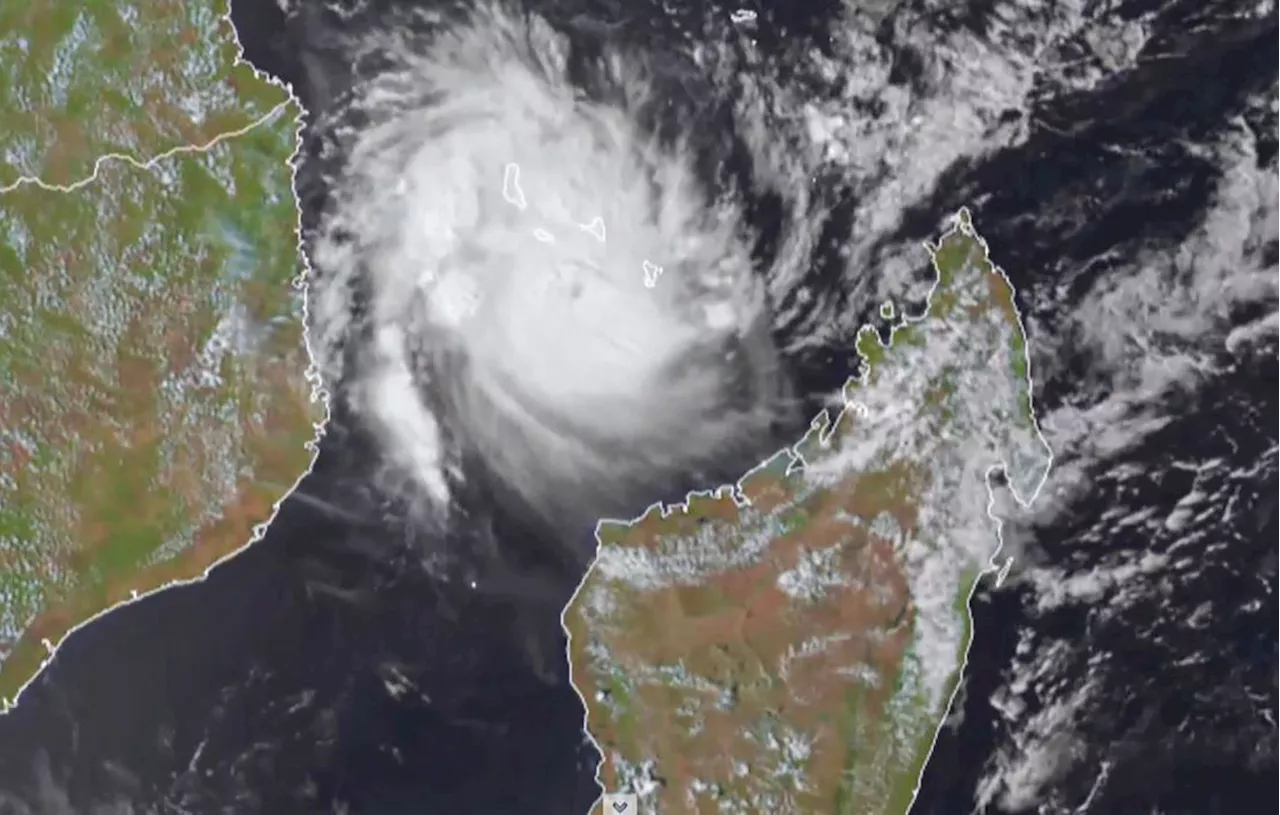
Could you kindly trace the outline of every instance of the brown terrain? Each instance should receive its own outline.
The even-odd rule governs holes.
[[[901,319],[888,347],[865,331],[859,344],[866,362],[864,376],[846,387],[847,404],[834,420],[821,413],[805,437],[747,474],[737,485],[692,495],[681,506],[654,506],[633,522],[600,524],[598,559],[565,613],[573,680],[587,706],[587,728],[604,755],[598,778],[605,790],[639,792],[642,813],[905,813],[969,643],[967,598],[998,538],[985,513],[984,469],[973,470],[974,451],[1006,464],[1020,488],[1047,465],[1047,450],[1035,434],[1022,333],[1007,280],[993,267],[963,211],[933,253],[938,279],[925,316]],[[916,597],[922,553],[944,565],[950,588]],[[955,664],[922,669],[937,633]],[[950,536],[965,546],[943,546]]]

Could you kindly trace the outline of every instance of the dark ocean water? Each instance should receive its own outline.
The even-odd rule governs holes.
[[[510,629],[512,614],[544,616],[536,625],[555,626],[557,608],[489,602],[471,592],[448,593],[403,565],[387,542],[405,537],[392,526],[341,523],[298,498],[287,501],[263,541],[212,571],[207,581],[158,594],[112,613],[66,640],[53,664],[0,724],[0,785],[30,801],[67,797],[72,809],[36,808],[35,812],[92,812],[117,800],[129,802],[139,812],[320,813],[344,802],[356,813],[555,813],[583,811],[595,797],[580,732],[581,706],[562,678],[553,685],[530,671],[528,658],[498,632]],[[350,461],[326,452],[301,490],[326,496],[325,484],[346,487]],[[361,552],[361,541],[377,540],[376,559]]]
[[[973,606],[976,641],[967,674],[959,725],[943,729],[914,810],[932,815],[971,810],[985,777],[999,776],[1010,758],[1049,741],[1055,728],[1071,739],[1051,760],[1059,765],[1035,801],[1014,807],[996,795],[985,811],[1129,813],[1263,813],[1277,807],[1276,690],[1277,673],[1276,510],[1277,373],[1275,331],[1259,345],[1227,353],[1220,347],[1226,328],[1274,310],[1274,300],[1238,307],[1230,320],[1195,343],[1209,361],[1193,385],[1168,396],[1158,411],[1170,422],[1137,446],[1087,467],[1091,488],[1051,519],[1027,531],[1025,578],[979,591]],[[936,209],[975,201],[975,218],[1016,287],[1034,338],[1057,334],[1050,365],[1037,358],[1041,411],[1101,397],[1109,387],[1094,350],[1067,327],[1078,298],[1101,278],[1128,274],[1151,247],[1177,247],[1200,225],[1227,167],[1211,146],[1229,127],[1242,127],[1255,156],[1253,166],[1275,177],[1276,110],[1258,101],[1276,96],[1277,34],[1274,5],[1262,20],[1243,15],[1244,4],[1128,3],[1124,14],[1154,16],[1150,64],[1083,93],[1045,96],[1029,115],[1037,124],[1026,144],[955,171],[920,215],[916,235],[925,232]],[[1177,564],[1080,602],[1042,609],[1044,589],[1036,571],[1061,579],[1137,562],[1155,555]],[[1175,460],[1202,467],[1195,488],[1211,496],[1189,532],[1104,520],[1109,514],[1169,516],[1191,489],[1191,477]],[[1096,688],[1075,705],[1062,704],[1060,726],[1048,711],[1085,685]],[[1263,266],[1275,270],[1275,238],[1258,248]],[[1022,733],[1040,713],[1046,716],[1037,739]],[[1213,609],[1191,626],[1195,610]]]
[[[1081,574],[1110,563],[1168,556],[1176,562],[1148,586],[1140,574],[1089,602],[1042,609],[1039,587],[1016,579],[998,590],[988,584],[973,599],[974,626],[980,635],[973,649],[960,709],[963,724],[943,729],[913,812],[944,815],[969,798],[999,762],[993,758],[1002,744],[1016,743],[1019,726],[1072,684],[1094,683],[1099,691],[1063,718],[1063,731],[1083,730],[1082,742],[1072,748],[1048,811],[1175,813],[1263,813],[1275,809],[1277,781],[1274,717],[1277,669],[1276,541],[1278,537],[1275,458],[1277,374],[1273,347],[1218,377],[1172,423],[1125,459],[1129,472],[1113,464],[1094,473],[1096,488],[1052,526],[1034,530],[1041,561],[1067,574]],[[1201,472],[1220,500],[1211,503],[1209,515],[1188,532],[1153,534],[1144,527],[1099,524],[1097,518],[1118,510],[1128,515],[1154,510],[1163,518],[1186,493],[1192,475],[1167,466],[1171,459],[1218,463]],[[1038,673],[1025,697],[1029,707],[1011,716],[1002,715],[1001,688]],[[1202,622],[1190,624],[1196,610],[1212,609]],[[1094,788],[1105,763],[1106,782]],[[1015,811],[994,803],[989,812]]]
[[[362,491],[371,453],[338,422],[315,469],[259,542],[197,584],[167,591],[112,613],[72,636],[0,729],[0,813],[183,812],[283,815],[319,813],[485,815],[582,813],[595,796],[592,752],[581,737],[581,707],[556,659],[559,611],[575,580],[524,542],[518,518],[498,517],[515,569],[486,593],[436,581],[421,566],[421,533],[396,522],[394,507]],[[1060,728],[1070,739],[1048,759],[1055,767],[1035,793],[1044,813],[1248,813],[1276,811],[1276,366],[1274,338],[1224,351],[1225,332],[1275,307],[1245,301],[1193,338],[1156,335],[1156,352],[1201,351],[1204,373],[1146,408],[1168,423],[1113,455],[1079,461],[1090,485],[1051,516],[1024,523],[1019,566],[1002,588],[988,586],[974,598],[975,639],[957,723],[944,729],[925,775],[916,813],[968,813],[985,798],[995,811],[1036,811],[1036,804],[983,790],[1013,789],[1022,754],[1043,747],[1040,730]],[[1230,167],[1216,146],[1229,131],[1251,146],[1254,165],[1275,174],[1277,27],[1273,3],[1079,3],[1101,17],[1147,20],[1149,59],[1100,83],[1038,87],[1027,107],[1007,112],[1028,124],[1025,141],[956,163],[882,244],[885,256],[932,235],[942,216],[966,204],[1016,286],[1035,350],[1041,412],[1113,398],[1113,365],[1071,320],[1099,279],[1136,275],[1150,252],[1182,247],[1202,224]],[[287,19],[275,2],[235,0],[232,13],[248,59],[292,83],[308,104],[322,104],[336,90],[307,81],[343,18],[310,5]],[[895,45],[895,82],[924,85],[914,26],[992,32],[1018,3],[883,4],[877,37]],[[836,345],[794,361],[805,391],[820,392],[849,374],[852,350]],[[1133,567],[1132,576],[1080,601],[1048,603],[1045,585]],[[821,44],[832,6],[817,4],[787,13],[793,36]],[[1122,518],[1167,518],[1193,489],[1206,496],[1190,525],[1119,523]],[[1140,572],[1148,555],[1166,557],[1168,565]],[[1256,249],[1274,267],[1275,239]],[[831,237],[849,228],[836,214]],[[384,1],[355,5],[374,15]]]

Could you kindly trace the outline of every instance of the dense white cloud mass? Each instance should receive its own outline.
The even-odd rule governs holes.
[[[610,493],[721,462],[757,445],[782,408],[783,387],[771,341],[763,278],[753,272],[740,205],[730,193],[708,189],[695,173],[693,156],[681,141],[660,143],[636,121],[660,102],[641,67],[607,52],[593,69],[613,92],[607,101],[588,98],[567,80],[567,41],[535,17],[519,20],[488,10],[417,49],[385,43],[395,65],[361,90],[361,102],[374,121],[354,136],[333,215],[314,249],[313,339],[330,382],[343,378],[351,404],[375,429],[393,458],[441,508],[448,505],[451,443],[479,453],[492,472],[535,509],[560,517],[579,499],[593,512],[612,507],[583,495],[602,488]],[[352,322],[351,296],[362,287],[368,298],[364,322]],[[344,357],[358,335],[360,348]]]

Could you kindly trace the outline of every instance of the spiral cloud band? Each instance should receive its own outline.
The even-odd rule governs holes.
[[[311,304],[314,349],[325,377],[380,439],[390,460],[436,508],[447,509],[459,461],[473,455],[506,492],[554,523],[621,509],[681,473],[694,473],[751,454],[784,408],[784,388],[772,342],[764,282],[752,269],[748,231],[732,193],[711,189],[696,173],[689,143],[656,137],[639,124],[662,103],[639,65],[607,51],[590,65],[598,91],[589,96],[569,81],[569,43],[547,24],[488,12],[436,35],[426,47],[387,46],[393,65],[357,92],[367,123],[350,134],[331,212],[310,252],[315,270]]]

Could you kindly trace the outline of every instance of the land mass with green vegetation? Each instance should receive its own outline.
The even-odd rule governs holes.
[[[12,702],[71,628],[109,608],[171,582],[194,578],[250,541],[313,460],[324,405],[313,389],[302,328],[303,295],[291,166],[299,112],[287,94],[240,61],[224,0],[45,4],[0,0],[0,276],[0,707]]]
[[[858,335],[862,375],[846,384],[839,412],[822,411],[807,434],[730,485],[690,496],[682,505],[654,505],[637,519],[599,523],[597,557],[564,614],[572,679],[586,706],[586,727],[603,755],[597,778],[605,790],[638,793],[642,813],[898,815],[907,811],[964,663],[971,636],[968,601],[979,576],[990,567],[999,545],[999,522],[990,512],[996,472],[1003,472],[1009,495],[1024,505],[1035,499],[1052,460],[1035,422],[1025,340],[1012,289],[963,209],[937,245],[928,246],[937,280],[921,315],[900,315],[886,345],[869,326]]]

